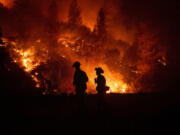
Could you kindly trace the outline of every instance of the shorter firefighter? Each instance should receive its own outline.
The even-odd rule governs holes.
[[[98,107],[99,111],[104,111],[105,107],[106,109],[106,104],[105,95],[107,90],[109,90],[109,88],[110,87],[106,86],[106,80],[104,76],[102,75],[104,72],[104,70],[102,68],[98,67],[99,68],[95,68],[96,72],[97,78],[95,78],[95,82],[97,85],[96,89],[98,93]]]

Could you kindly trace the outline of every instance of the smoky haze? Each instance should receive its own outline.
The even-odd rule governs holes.
[[[90,88],[94,88],[93,84],[94,74],[90,74],[95,66],[101,66],[109,73],[104,74],[109,78],[109,85],[114,89],[125,89],[121,86],[129,87],[129,92],[149,91],[156,91],[161,89],[169,75],[174,79],[174,71],[178,72],[175,58],[180,58],[176,54],[178,46],[176,41],[178,37],[176,32],[178,19],[177,16],[177,5],[175,2],[163,1],[164,2],[152,0],[150,1],[135,0],[137,1],[123,0],[114,0],[110,1],[106,0],[98,0],[94,1],[88,0],[78,0],[78,6],[79,6],[83,24],[76,26],[69,25],[68,20],[69,10],[72,0],[37,0],[39,1],[30,0],[2,1],[0,5],[0,25],[2,28],[4,37],[8,40],[9,45],[11,46],[12,42],[16,42],[15,48],[25,50],[35,48],[33,53],[36,57],[36,60],[33,56],[34,61],[41,63],[45,63],[45,69],[41,70],[44,77],[49,79],[53,84],[57,86],[60,92],[73,92],[73,87],[68,84],[72,82],[73,70],[71,66],[75,60],[79,60],[84,64],[84,68],[90,77]],[[99,37],[94,30],[97,25],[97,19],[99,11],[102,7],[106,18],[105,23],[106,34],[105,38]],[[10,50],[11,56],[15,59],[20,60],[19,56],[15,56],[14,52]],[[174,82],[170,82],[166,85],[173,85]],[[23,67],[22,63],[18,64]]]

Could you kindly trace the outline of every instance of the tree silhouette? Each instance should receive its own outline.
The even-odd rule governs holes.
[[[74,25],[81,25],[82,23],[81,10],[79,6],[78,7],[78,3],[77,0],[72,0],[72,2],[70,6],[68,19],[70,20],[68,20],[69,24]]]
[[[58,22],[58,9],[56,0],[54,0],[50,3],[49,10],[49,15],[51,22],[55,23]]]
[[[105,38],[106,32],[106,18],[105,13],[103,8],[102,7],[99,11],[97,19],[97,23],[94,29],[94,33],[100,38]]]
[[[1,27],[0,29],[0,90],[1,88],[0,94],[3,95],[38,95],[40,92],[40,90],[35,88],[35,83],[30,76],[26,73],[14,62],[9,53],[8,49],[2,39]]]

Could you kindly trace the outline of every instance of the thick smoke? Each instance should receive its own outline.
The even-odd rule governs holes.
[[[167,69],[169,56],[172,52],[173,49],[169,48],[169,43],[173,40],[173,36],[171,34],[168,41],[167,37],[170,36],[167,33],[173,33],[173,26],[174,19],[172,15],[175,11],[167,11],[169,3],[164,2],[164,3],[152,1],[147,3],[140,0],[133,1],[125,0],[114,0],[110,1],[102,0],[93,1],[89,0],[81,0],[77,1],[79,8],[80,17],[82,17],[82,23],[73,24],[69,22],[69,11],[78,11],[70,9],[72,1],[70,0],[40,0],[36,1],[32,0],[17,0],[10,3],[5,3],[4,1],[0,1],[0,26],[2,27],[4,36],[8,41],[9,46],[12,50],[12,43],[15,43],[15,48],[25,50],[32,49],[35,56],[36,61],[42,62],[43,69],[36,69],[41,71],[44,77],[50,80],[56,88],[57,86],[60,92],[72,92],[73,87],[69,85],[72,81],[72,75],[73,73],[71,65],[75,60],[79,60],[84,64],[83,68],[89,72],[92,72],[94,66],[103,66],[108,73],[106,75],[115,82],[121,80],[130,87],[131,90],[135,92],[140,91],[152,91],[152,89],[158,89],[162,85],[160,81],[153,78],[157,77],[165,76],[164,73]],[[102,18],[103,13],[105,17],[104,24],[105,22],[104,28],[102,28],[102,24],[97,18]],[[96,33],[101,29],[107,32]],[[18,57],[10,51],[13,58]],[[90,75],[92,83],[94,75],[88,74]],[[100,9],[104,9],[102,13],[100,13]],[[101,25],[97,26],[99,22]]]

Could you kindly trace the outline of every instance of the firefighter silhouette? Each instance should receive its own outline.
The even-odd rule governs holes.
[[[104,76],[102,75],[104,72],[104,70],[100,67],[96,68],[95,67],[97,78],[95,78],[95,82],[97,85],[96,89],[98,93],[98,107],[99,111],[104,111],[106,108],[106,104],[105,95],[107,90],[109,90],[109,88],[110,87],[106,86],[106,80]]]
[[[87,83],[88,82],[88,78],[85,72],[80,69],[80,64],[81,66],[80,61],[79,63],[78,61],[74,63],[73,66],[75,69],[74,79],[73,84],[75,87],[76,95],[84,95],[87,88],[86,82]]]
[[[79,112],[78,115],[84,115],[87,110],[85,105],[84,98],[85,92],[87,88],[87,87],[86,83],[88,82],[88,78],[85,72],[80,69],[80,64],[81,66],[80,61],[79,63],[78,61],[74,63],[73,66],[75,69],[74,79],[73,84],[75,87],[76,94],[77,98],[78,112]]]
[[[99,68],[95,68],[96,72],[97,78],[95,78],[95,82],[97,85],[96,89],[99,95],[100,94],[106,94],[106,91],[110,89],[108,88],[110,87],[106,86],[106,80],[104,76],[102,75],[104,72],[104,70],[102,68],[98,67]]]

